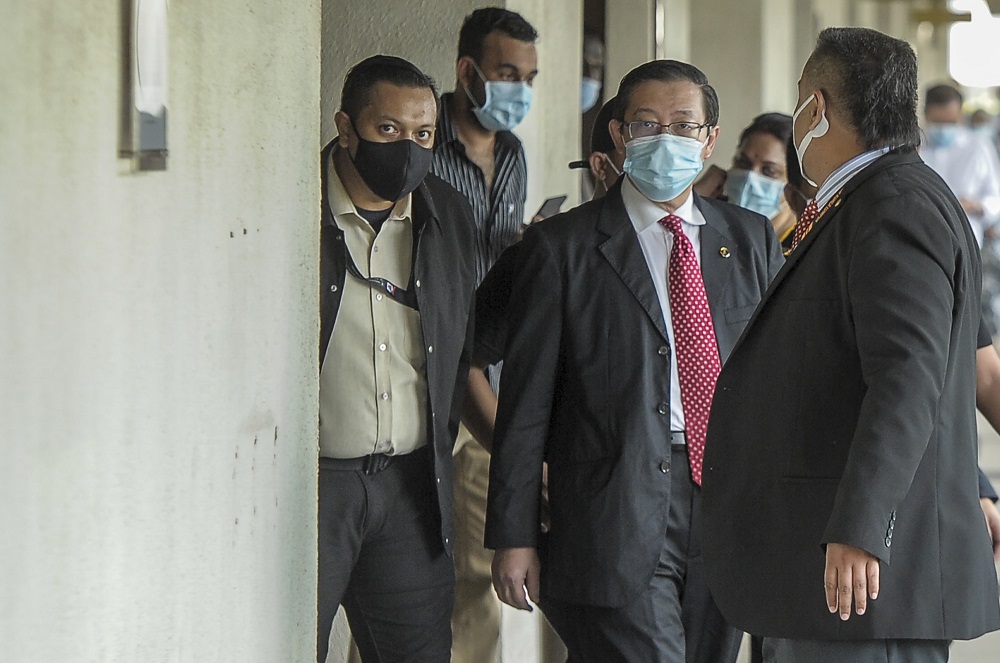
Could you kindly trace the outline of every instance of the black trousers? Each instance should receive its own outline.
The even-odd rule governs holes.
[[[317,661],[325,663],[332,624],[339,605],[343,603],[351,630],[364,663],[386,663],[394,661],[437,663],[450,660],[451,621],[454,599],[454,569],[440,542],[437,504],[427,447],[410,454],[395,458],[386,468],[374,474],[339,468],[321,458],[319,478]]]
[[[851,663],[946,663],[949,655],[949,641],[939,640],[891,640],[835,641],[797,640],[771,638],[762,638],[763,660],[768,663],[798,663],[803,660],[812,663],[840,663],[849,661]]]
[[[542,597],[540,607],[567,647],[569,654],[568,663],[734,663],[738,654],[742,633],[728,625],[718,609],[708,590],[700,542],[700,488],[687,476],[679,472],[673,479],[666,535],[654,576],[648,587],[624,607],[610,608],[569,604]],[[689,468],[686,447],[673,446],[671,467]]]

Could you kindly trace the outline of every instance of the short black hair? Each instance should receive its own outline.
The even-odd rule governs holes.
[[[751,124],[741,132],[737,145],[741,146],[751,135],[762,134],[773,136],[783,144],[788,143],[792,135],[792,119],[790,115],[778,112],[770,112],[759,115],[752,120]]]
[[[963,96],[959,90],[952,86],[947,84],[940,84],[929,88],[926,93],[924,107],[925,111],[930,107],[936,105],[949,105],[956,102],[961,106],[963,102]]]
[[[823,91],[831,110],[854,128],[862,144],[869,150],[882,147],[897,147],[916,148],[921,141],[917,118],[917,60],[912,47],[906,42],[867,28],[826,28],[819,35],[816,46],[806,64],[803,76],[807,82]]]
[[[437,104],[438,94],[434,81],[420,70],[417,66],[406,60],[398,57],[385,55],[376,55],[365,59],[353,66],[345,77],[341,98],[340,109],[353,120],[357,119],[358,115],[371,101],[371,92],[377,83],[386,82],[400,87],[425,88],[430,89]]]
[[[534,43],[538,38],[538,34],[534,27],[518,13],[499,7],[487,7],[475,10],[465,18],[460,30],[458,48],[458,58],[468,56],[478,63],[482,59],[484,41],[490,33],[497,31],[517,40],[524,42]]]
[[[612,118],[616,102],[617,97],[611,97],[601,108],[595,119],[591,135],[591,152],[599,152],[609,155],[617,149],[610,132],[609,125]]]
[[[690,64],[674,60],[654,60],[638,66],[626,74],[619,85],[613,118],[623,123],[631,93],[641,84],[650,81],[672,82],[677,81],[687,81],[700,86],[703,96],[704,110],[707,124],[713,126],[718,125],[719,115],[719,100],[715,89],[710,85],[706,76],[701,70]]]

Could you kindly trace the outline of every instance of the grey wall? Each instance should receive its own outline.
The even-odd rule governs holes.
[[[307,661],[314,657],[315,565],[318,181],[320,0],[175,2],[170,5],[169,170],[135,175],[117,153],[120,46],[119,1],[107,0],[4,2],[0,32],[2,118],[0,122],[0,446],[0,658],[9,663]]]

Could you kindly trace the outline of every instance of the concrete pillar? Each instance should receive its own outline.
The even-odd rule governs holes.
[[[662,59],[671,59],[689,62],[691,57],[691,0],[657,0],[656,5],[656,57]]]
[[[712,161],[728,168],[740,131],[759,113],[769,111],[791,112],[795,99],[795,85],[801,65],[794,63],[795,37],[794,4],[792,0],[747,0],[738,4],[724,0],[702,0],[691,4],[691,62],[703,70],[719,94],[721,110],[719,143]]]
[[[169,9],[168,162],[165,172],[132,173],[128,160],[117,159],[122,29],[119,1],[85,0],[69,3],[41,0],[22,4],[0,24],[0,59],[16,64],[0,73],[4,113],[0,142],[5,164],[0,180],[0,287],[4,306],[0,331],[0,397],[0,658],[10,662],[307,661],[314,659],[318,323],[318,143],[320,2],[246,1],[172,2]]]
[[[655,23],[655,0],[606,0],[606,64],[605,81],[610,90],[616,91],[621,80],[625,74],[638,65],[653,59],[656,55]]]

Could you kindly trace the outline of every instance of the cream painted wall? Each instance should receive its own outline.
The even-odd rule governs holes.
[[[169,170],[136,175],[116,156],[121,30],[116,0],[40,1],[5,5],[0,30],[0,93],[4,106],[0,137],[4,166],[0,172],[0,458],[0,658],[9,663],[260,662],[308,661],[314,656],[317,346],[318,183],[320,0],[170,3]]]

